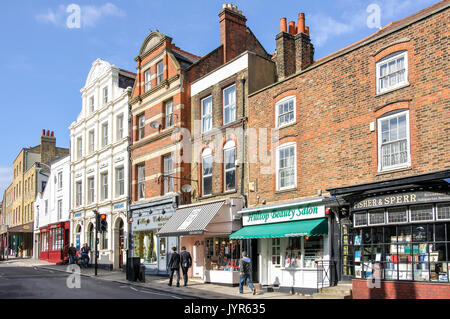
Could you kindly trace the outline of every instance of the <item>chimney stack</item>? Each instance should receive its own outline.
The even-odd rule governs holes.
[[[280,32],[276,37],[277,46],[276,49],[276,56],[275,60],[276,64],[278,79],[280,80],[308,68],[313,62],[314,58],[314,49],[309,36],[309,27],[305,26],[305,13],[299,13],[297,27],[294,21],[289,21],[288,33],[286,26],[286,18],[281,18],[280,23]]]
[[[237,6],[230,4],[223,4],[223,8],[219,14],[220,26],[220,35],[221,45],[223,45],[224,58],[222,63],[226,63],[246,50],[247,36],[247,30],[246,23],[247,19],[243,15],[241,10],[238,10]]]
[[[41,137],[40,142],[41,142],[40,146],[41,152],[41,162],[46,162],[51,160],[55,158],[57,154],[56,153],[56,139],[54,136],[54,132],[49,130],[44,130],[42,131],[43,135]]]

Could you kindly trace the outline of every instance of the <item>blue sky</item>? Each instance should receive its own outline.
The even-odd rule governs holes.
[[[0,54],[0,87],[2,99],[1,107],[0,170],[0,199],[11,180],[12,170],[11,165],[21,148],[38,145],[42,129],[48,129],[55,132],[58,147],[69,147],[69,125],[75,120],[81,109],[81,91],[93,61],[100,57],[120,67],[134,72],[136,68],[135,58],[142,43],[149,31],[157,29],[173,38],[173,42],[182,49],[201,56],[219,46],[219,22],[218,15],[223,3],[234,3],[248,19],[247,24],[270,54],[275,51],[275,36],[279,31],[280,17],[295,21],[299,12],[306,12],[306,25],[310,26],[311,37],[316,49],[315,58],[320,58],[359,40],[377,30],[367,26],[367,6],[377,4],[380,9],[381,26],[410,15],[438,1],[436,0],[371,0],[367,1],[343,0],[304,1],[286,0],[271,1],[265,0],[174,0],[170,1],[156,0],[73,0],[69,1],[35,0],[17,1],[3,1],[0,13],[0,36],[2,43]],[[65,11],[72,2],[81,8],[81,28],[69,29],[65,23],[70,14]]]

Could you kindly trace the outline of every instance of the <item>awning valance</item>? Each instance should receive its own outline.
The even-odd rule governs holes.
[[[303,236],[314,236],[328,234],[328,223],[327,218],[321,218],[319,219],[303,220],[299,221],[287,222],[270,224],[247,226],[234,233],[230,237],[230,239],[245,239],[268,238],[296,237]]]

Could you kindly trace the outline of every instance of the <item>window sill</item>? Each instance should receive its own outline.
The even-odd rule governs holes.
[[[379,171],[376,175],[376,176],[380,176],[392,173],[394,173],[406,171],[412,170],[412,167],[410,166],[406,166],[404,167],[395,168],[391,169],[387,169],[383,171]]]
[[[410,83],[407,83],[398,87],[394,88],[378,93],[376,93],[376,97],[378,97],[386,94],[391,93],[395,91],[400,89],[405,88],[411,85]]]
[[[275,193],[276,194],[281,194],[290,192],[299,190],[296,188],[298,187],[294,187],[292,188],[280,190],[276,190]]]
[[[298,123],[296,121],[282,126],[276,127],[275,130],[281,130],[295,125],[296,124]]]

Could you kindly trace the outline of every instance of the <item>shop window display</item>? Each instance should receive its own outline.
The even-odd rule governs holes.
[[[312,268],[316,267],[316,263],[315,262],[323,258],[323,244],[324,240],[323,236],[310,236],[312,237],[305,236],[304,239],[304,265],[302,265],[306,268]]]
[[[141,258],[141,263],[148,264],[157,263],[156,245],[157,239],[156,234],[156,230],[151,231],[144,231],[135,233],[134,244],[134,250],[135,256]]]
[[[223,237],[216,237],[214,238],[206,239],[205,252],[206,261],[207,265],[207,269],[214,270],[234,271],[238,271],[239,266],[239,262],[241,250],[241,240],[231,240],[227,238]]]

